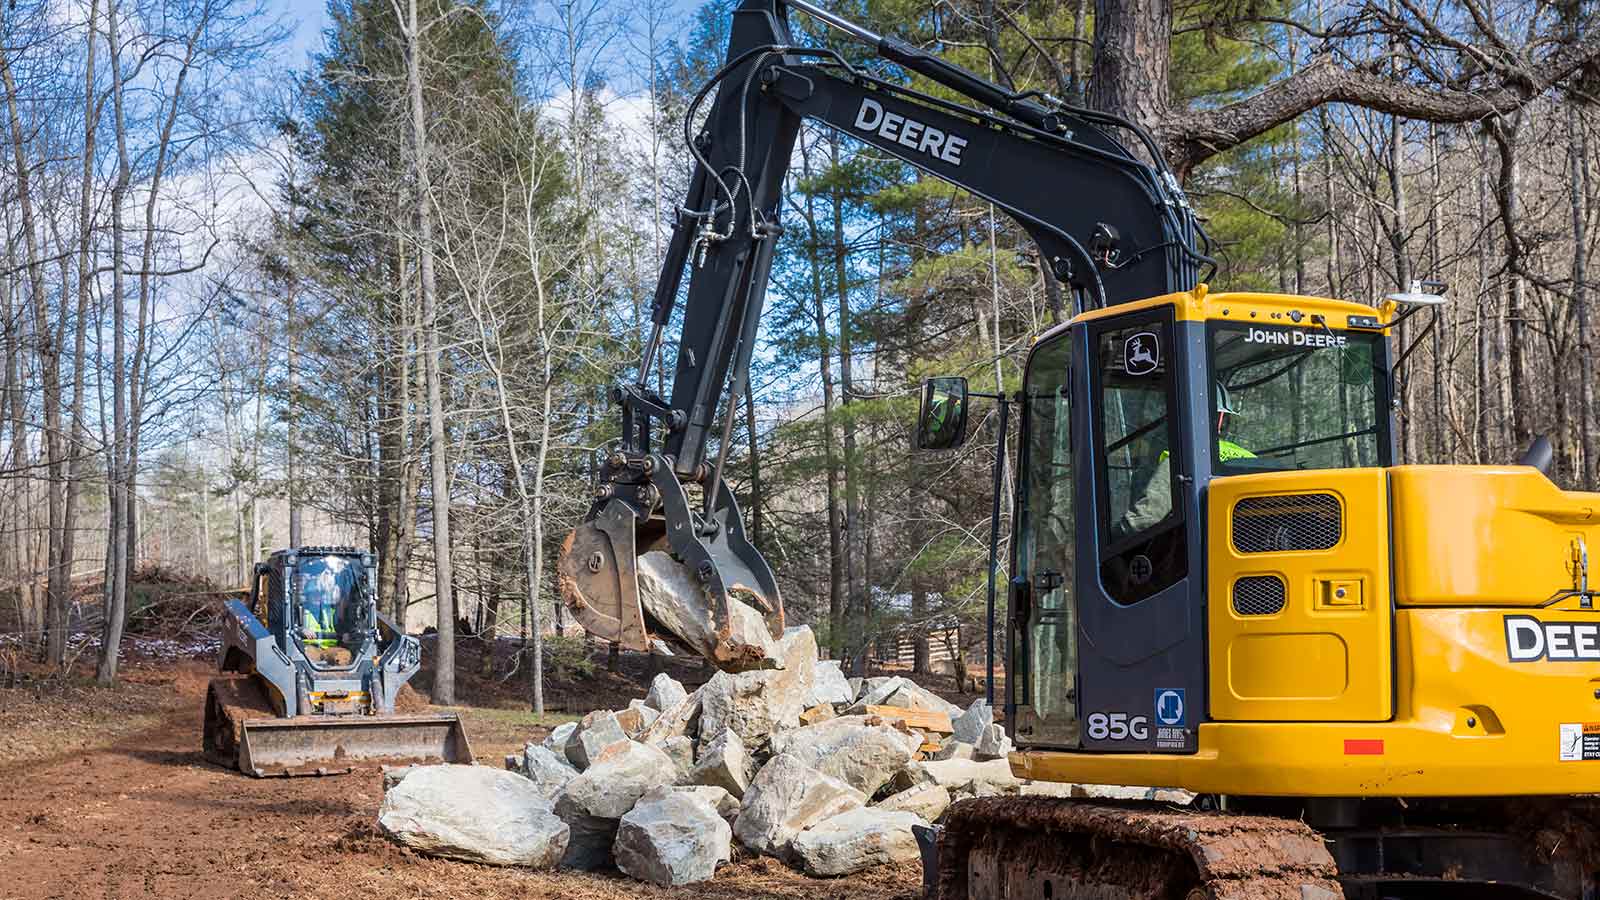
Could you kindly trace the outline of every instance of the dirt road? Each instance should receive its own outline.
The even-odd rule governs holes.
[[[805,878],[770,860],[743,860],[723,869],[712,883],[674,890],[657,889],[614,874],[538,873],[426,859],[392,845],[374,827],[382,783],[376,769],[339,777],[257,780],[204,763],[198,748],[201,703],[208,669],[198,663],[180,665],[156,677],[170,684],[163,709],[109,744],[7,761],[0,772],[0,898],[40,898],[357,898],[398,897],[571,898],[575,900],[790,898],[797,900],[912,900],[920,879],[914,865],[887,869],[848,879],[824,881]],[[506,736],[483,741],[471,734],[480,761],[491,763],[505,753]]]

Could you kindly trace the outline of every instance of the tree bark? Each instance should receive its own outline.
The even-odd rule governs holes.
[[[0,48],[0,85],[4,86],[15,172],[14,185],[27,257],[26,265],[42,391],[42,404],[45,417],[44,442],[47,465],[47,536],[46,571],[47,589],[46,658],[52,662],[64,661],[67,624],[65,620],[66,600],[59,574],[63,525],[62,491],[63,479],[63,445],[59,367],[60,345],[53,338],[46,311],[48,300],[43,277],[43,262],[39,246],[30,164],[26,154],[26,139],[17,105],[17,90],[7,48]]]
[[[1597,459],[1592,423],[1596,358],[1589,320],[1587,283],[1587,253],[1588,171],[1586,134],[1579,117],[1577,99],[1567,99],[1565,112],[1568,141],[1569,170],[1574,252],[1572,262],[1573,306],[1576,323],[1579,390],[1578,445],[1580,464],[1580,486],[1587,490],[1600,489],[1600,463]]]
[[[408,15],[400,24],[407,40],[408,89],[419,239],[419,259],[425,368],[429,413],[431,495],[437,613],[436,672],[433,687],[433,703],[455,705],[455,655],[454,651],[455,613],[452,589],[451,546],[449,527],[450,507],[447,436],[444,422],[440,362],[439,323],[434,255],[431,176],[422,79],[423,38],[416,0],[408,0]]]

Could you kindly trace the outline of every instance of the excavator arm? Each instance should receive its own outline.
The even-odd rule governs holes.
[[[600,468],[597,493],[584,523],[567,539],[558,568],[563,601],[591,634],[643,651],[662,628],[727,670],[771,665],[770,643],[783,632],[783,607],[770,567],[746,537],[737,504],[723,476],[737,403],[744,390],[773,257],[782,232],[778,208],[798,131],[806,118],[820,122],[996,204],[1022,226],[1038,245],[1040,263],[1072,293],[1075,311],[1191,289],[1210,260],[1195,247],[1202,236],[1186,198],[1149,137],[1129,122],[1040,95],[1015,93],[929,53],[878,35],[801,0],[745,0],[734,12],[726,63],[697,94],[687,111],[685,136],[696,163],[653,296],[651,330],[636,379],[613,392],[622,412],[622,441]],[[952,102],[878,78],[833,51],[795,46],[787,19],[788,8],[803,10],[871,47],[878,56],[952,90],[974,105]],[[690,575],[668,609],[654,573],[642,599],[638,556],[664,550]],[[662,338],[682,299],[682,327],[670,393],[662,398],[648,387]],[[1113,132],[1133,134],[1154,165],[1131,153]],[[713,98],[696,135],[686,133],[708,98]],[[756,629],[739,603],[760,614]],[[706,461],[714,431],[718,458]],[[685,485],[699,486],[697,503]]]

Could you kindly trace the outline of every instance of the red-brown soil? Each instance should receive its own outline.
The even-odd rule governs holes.
[[[915,865],[886,868],[846,880],[807,879],[770,860],[743,860],[723,869],[712,883],[671,890],[654,888],[616,874],[540,873],[427,859],[390,844],[374,827],[382,786],[376,768],[330,778],[254,779],[207,764],[199,753],[202,701],[210,667],[199,661],[127,666],[125,686],[112,691],[59,682],[0,690],[0,872],[0,898],[231,898],[504,897],[584,900],[786,898],[797,900],[910,900],[919,893],[920,873]],[[462,711],[479,761],[492,765],[538,730],[495,709]]]

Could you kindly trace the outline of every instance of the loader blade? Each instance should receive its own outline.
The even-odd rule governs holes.
[[[302,716],[285,719],[254,719],[243,722],[239,758],[240,771],[260,777],[279,775],[318,775],[348,773],[359,762],[434,764],[439,763],[471,764],[473,758],[458,715],[445,714],[414,716]]]
[[[277,717],[275,708],[253,675],[213,679],[208,688],[204,720],[203,751],[209,761],[258,777],[290,775],[321,775],[349,773],[357,762],[415,763],[472,763],[472,753],[458,715],[320,716]]]

